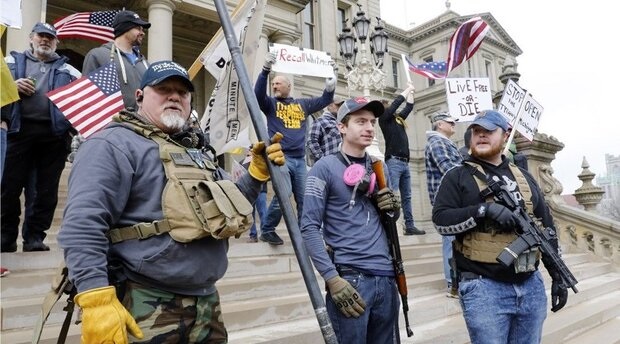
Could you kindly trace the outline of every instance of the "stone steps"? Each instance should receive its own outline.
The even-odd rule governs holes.
[[[277,232],[285,241],[285,245],[273,246],[263,243],[246,243],[247,233],[242,238],[230,240],[229,267],[226,275],[217,285],[222,301],[223,316],[233,344],[250,343],[291,344],[320,343],[323,339],[286,229],[282,223]],[[417,225],[428,232],[422,236],[400,236],[408,289],[409,318],[415,335],[411,338],[406,337],[402,310],[400,314],[401,336],[402,343],[470,343],[458,300],[445,297],[441,253],[441,238],[428,222],[418,221]],[[613,331],[620,323],[620,273],[617,267],[588,253],[564,254],[564,260],[578,280],[579,294],[574,294],[570,290],[568,305],[558,313],[549,313],[545,323],[543,343],[620,343],[620,331]],[[31,343],[32,328],[38,316],[42,299],[50,288],[52,278],[63,257],[56,240],[62,217],[62,208],[66,199],[66,172],[61,181],[58,207],[52,227],[45,242],[52,248],[50,252],[27,252],[5,253],[1,254],[2,265],[11,269],[11,275],[1,279],[0,317],[2,329],[0,343]],[[64,297],[55,307],[44,329],[41,343],[55,343],[65,314],[62,309],[65,304]],[[71,324],[67,343],[79,343],[80,325]],[[542,267],[546,286],[551,287],[550,278]],[[323,279],[315,276],[322,291]]]

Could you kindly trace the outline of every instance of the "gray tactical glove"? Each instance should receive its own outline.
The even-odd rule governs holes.
[[[382,211],[396,211],[400,209],[401,205],[401,201],[399,195],[395,194],[392,190],[386,187],[382,189],[377,193],[376,198],[378,208]]]
[[[265,57],[265,61],[263,67],[266,70],[271,70],[272,66],[276,61],[276,53],[274,52],[268,52]]]
[[[342,314],[343,313],[348,319],[352,316],[356,318],[360,316],[364,311],[366,306],[365,302],[355,289],[346,280],[339,276],[336,276],[326,281],[327,287],[332,299]]]

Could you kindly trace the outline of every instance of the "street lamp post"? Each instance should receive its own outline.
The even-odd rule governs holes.
[[[368,36],[371,20],[367,18],[359,3],[358,6],[358,11],[352,25],[355,30],[355,35],[351,32],[351,28],[347,27],[346,20],[343,24],[343,28],[342,32],[338,37],[340,54],[343,58],[347,72],[344,76],[348,83],[349,95],[352,90],[362,90],[363,95],[366,99],[370,99],[370,92],[371,88],[382,92],[385,87],[385,73],[382,69],[384,56],[387,51],[388,34],[386,33],[381,19],[376,16],[377,22],[374,28],[374,32],[370,35],[369,44],[373,62],[371,62],[367,55],[366,41]],[[380,150],[376,136],[370,147],[366,148],[369,154],[381,159],[385,158]],[[358,51],[357,40],[359,40],[361,59],[357,64],[356,59]]]
[[[340,55],[344,58],[345,66],[347,70],[345,77],[347,79],[349,91],[354,90],[362,90],[364,97],[369,98],[371,88],[381,92],[385,87],[385,73],[382,69],[384,56],[387,51],[388,34],[385,32],[382,20],[377,16],[377,23],[374,28],[374,32],[368,38],[371,20],[367,18],[359,3],[358,5],[359,9],[352,24],[355,31],[355,35],[351,32],[351,28],[347,27],[345,21],[342,33],[338,36],[338,40],[340,51]],[[367,43],[366,45],[367,38],[372,58],[372,62],[368,56]],[[360,61],[356,63],[358,51],[358,44],[360,48]]]

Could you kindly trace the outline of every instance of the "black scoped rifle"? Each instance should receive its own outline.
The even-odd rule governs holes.
[[[408,306],[408,293],[404,268],[402,258],[398,235],[397,222],[397,218],[394,211],[380,211],[380,216],[381,222],[386,232],[386,234],[390,248],[394,268],[396,276],[396,281],[401,300],[407,334],[408,337],[413,336],[413,332],[410,327],[408,316],[409,307]],[[388,186],[386,180],[383,168],[383,162],[380,160],[373,162],[372,167],[377,179],[377,183],[380,190]]]
[[[556,248],[550,242],[553,238],[554,233],[552,228],[546,228],[543,230],[539,230],[537,225],[522,207],[515,200],[504,182],[500,180],[497,176],[493,176],[492,180],[488,180],[488,186],[495,197],[516,215],[522,232],[516,239],[503,249],[496,259],[497,261],[507,267],[514,263],[518,256],[529,248],[538,247],[548,257],[552,268],[559,272],[564,284],[572,289],[574,293],[579,292],[575,286],[578,282],[559,255]]]

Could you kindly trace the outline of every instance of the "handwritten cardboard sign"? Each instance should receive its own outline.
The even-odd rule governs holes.
[[[293,46],[273,43],[269,48],[269,52],[276,52],[276,61],[272,68],[273,71],[290,74],[304,75],[320,77],[334,77],[333,67],[329,64],[332,60],[331,56],[325,52],[309,49],[301,48]]]
[[[473,121],[475,117],[480,111],[493,109],[489,80],[488,78],[447,78],[445,86],[448,106],[451,116],[458,119],[461,122]]]
[[[498,111],[506,117],[513,127],[531,142],[537,130],[541,114],[544,109],[526,90],[522,88],[513,80],[509,80],[503,94],[498,107]]]

